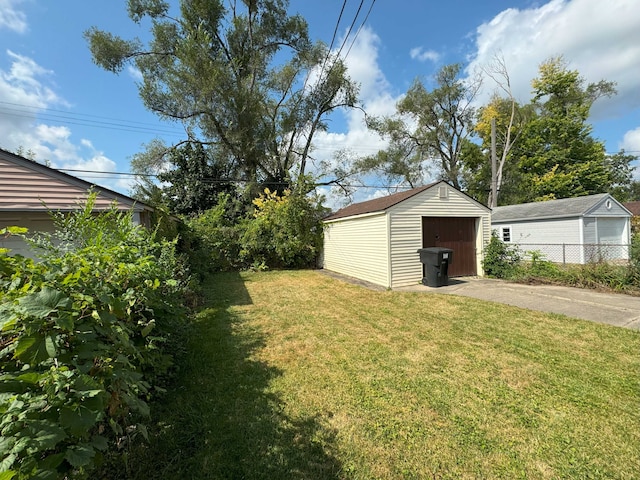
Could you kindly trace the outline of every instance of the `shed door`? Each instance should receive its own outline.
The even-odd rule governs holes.
[[[451,265],[448,272],[449,276],[471,276],[477,274],[476,261],[476,219],[465,217],[456,218],[446,217],[422,217],[422,228],[423,248],[434,247],[450,248],[454,251]]]
[[[626,243],[624,236],[625,230],[625,219],[615,218],[601,218],[603,217],[597,219],[597,229],[598,239],[597,243],[608,244],[622,244]]]

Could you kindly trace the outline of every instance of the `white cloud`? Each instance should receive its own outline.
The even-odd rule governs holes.
[[[561,55],[569,62],[569,68],[578,70],[588,83],[603,80],[617,82],[618,95],[610,99],[600,99],[594,106],[593,115],[601,118],[618,114],[622,111],[640,107],[640,45],[638,34],[640,30],[640,2],[633,0],[611,0],[604,2],[597,0],[554,0],[537,8],[505,10],[489,22],[477,28],[476,51],[469,64],[468,73],[489,64],[496,54],[503,56],[510,75],[514,92],[520,101],[527,102],[531,97],[531,80],[537,76],[540,63],[551,57]],[[488,95],[492,92],[488,88],[484,95]]]
[[[131,65],[127,65],[127,72],[132,79],[136,82],[141,83],[143,80],[143,76],[141,71],[137,68]]]
[[[23,148],[34,153],[36,161],[47,162],[54,168],[85,170],[104,172],[116,170],[116,163],[94,148],[90,140],[81,139],[79,144],[74,143],[71,130],[67,126],[49,125],[38,121],[38,114],[52,107],[68,106],[67,102],[54,91],[48,83],[53,72],[39,65],[31,58],[7,50],[7,55],[12,62],[8,71],[0,70],[0,131],[2,135],[0,147],[12,151]],[[103,175],[70,172],[74,175],[113,188],[118,186]]]
[[[24,12],[20,11],[18,7],[22,0],[0,0],[0,29],[7,29],[19,33],[26,33],[28,26]]]
[[[440,54],[433,50],[426,50],[422,47],[417,47],[410,50],[410,57],[415,60],[423,62],[428,61],[437,62],[440,58]]]
[[[380,45],[380,39],[370,28],[364,27],[359,33],[345,61],[347,65],[350,77],[360,85],[359,98],[361,106],[370,116],[389,115],[395,111],[395,105],[399,98],[392,95],[391,86],[380,68],[378,61],[378,49]],[[364,112],[359,109],[347,109],[342,112],[345,127],[341,129],[332,124],[332,132],[317,132],[314,138],[314,157],[319,161],[325,161],[335,165],[345,161],[344,157],[336,158],[336,152],[346,152],[347,157],[353,157],[374,154],[379,150],[386,148],[387,142],[367,129]],[[325,192],[328,196],[328,205],[334,208],[341,206],[344,202],[344,197],[341,193],[335,197],[328,188]],[[358,201],[364,200],[363,196],[367,193],[364,189],[360,189],[353,200]],[[350,39],[346,44],[352,44]]]
[[[620,148],[624,149],[625,151],[630,152],[634,155],[640,153],[640,127],[625,133]]]

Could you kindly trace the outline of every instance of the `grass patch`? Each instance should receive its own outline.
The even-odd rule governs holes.
[[[314,271],[218,274],[203,287],[210,301],[198,314],[180,381],[155,410],[150,445],[128,452],[128,468],[112,464],[103,478],[264,479],[583,478],[640,478],[640,336],[637,332],[450,295],[372,291],[336,280]]]

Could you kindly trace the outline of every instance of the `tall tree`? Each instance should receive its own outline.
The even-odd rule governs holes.
[[[640,181],[634,180],[633,175],[634,166],[630,164],[638,159],[638,156],[627,154],[623,149],[619,152],[612,155],[608,155],[605,159],[605,166],[609,173],[610,184],[607,191],[613,195],[618,201],[623,202],[634,201],[640,199]]]
[[[492,62],[483,70],[484,74],[492,79],[497,86],[497,90],[488,104],[479,110],[475,130],[482,140],[482,146],[485,152],[491,152],[492,129],[495,129],[496,145],[496,164],[495,180],[496,192],[489,191],[487,205],[491,206],[498,205],[505,177],[507,177],[507,183],[512,183],[518,173],[515,163],[512,158],[511,151],[519,139],[527,122],[531,120],[534,110],[529,106],[521,106],[516,100],[512,90],[510,76],[504,58],[500,56],[495,56]],[[489,167],[490,176],[494,174]],[[493,179],[489,178],[489,186]],[[489,165],[493,160],[489,158]]]
[[[563,57],[555,57],[541,64],[538,77],[532,81],[534,97],[533,102],[537,115],[527,126],[523,134],[523,141],[517,145],[520,168],[525,178],[523,201],[541,200],[577,196],[603,192],[607,189],[611,182],[605,163],[604,143],[593,138],[591,125],[587,123],[591,107],[598,98],[615,94],[615,83],[604,81],[585,85],[585,81],[577,71],[569,70]]]
[[[472,102],[480,86],[478,78],[468,83],[459,78],[462,67],[458,64],[444,66],[435,76],[436,88],[429,92],[421,80],[416,79],[402,100],[398,102],[396,115],[390,117],[372,118],[368,123],[370,128],[389,140],[389,148],[359,162],[359,167],[366,170],[384,172],[389,178],[396,178],[413,186],[418,183],[422,183],[429,164],[435,162],[441,178],[450,182],[456,187],[460,189],[461,173],[460,154],[465,141],[472,133],[474,113]]]
[[[477,146],[477,153],[471,145],[462,150],[462,157],[464,185],[470,195],[491,206],[493,199],[491,193],[492,170],[491,165],[491,123],[495,120],[497,169],[496,176],[496,204],[502,205],[512,203],[519,188],[519,184],[522,180],[520,170],[513,153],[514,147],[520,139],[525,127],[535,114],[531,105],[520,105],[514,98],[502,97],[494,94],[488,104],[479,109],[475,126],[475,131],[482,143]]]
[[[356,104],[357,87],[348,77],[344,63],[330,53],[324,45],[311,43],[307,24],[301,16],[287,14],[288,0],[181,0],[180,15],[172,15],[169,3],[161,0],[128,0],[128,14],[138,24],[144,19],[150,19],[152,39],[146,47],[138,40],[126,40],[94,27],[85,32],[95,63],[108,71],[118,73],[128,64],[132,64],[143,74],[139,92],[144,105],[164,119],[182,122],[187,133],[184,143],[208,145],[215,150],[215,159],[226,162],[226,167],[239,179],[252,185],[291,186],[308,173],[307,166],[314,134],[326,126],[326,117],[337,108]]]

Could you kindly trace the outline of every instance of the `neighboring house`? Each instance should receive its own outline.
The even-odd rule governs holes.
[[[525,252],[539,251],[545,259],[553,262],[585,264],[592,261],[607,260],[629,260],[630,226],[631,213],[608,193],[571,198],[498,207],[493,209],[491,218],[492,228],[504,242],[518,245]]]
[[[98,193],[95,203],[95,212],[104,211],[115,201],[120,209],[133,212],[134,222],[148,226],[153,208],[129,197],[96,185],[1,149],[0,150],[0,228],[11,226],[19,226],[28,228],[30,232],[49,232],[53,230],[53,223],[48,212],[53,211],[71,212],[78,209],[79,204],[86,200],[89,188]],[[0,248],[9,248],[13,253],[30,254],[28,248],[21,238],[13,236],[6,238],[0,237]]]
[[[631,223],[632,233],[640,233],[640,201],[635,201],[629,202],[623,204],[625,208],[631,212],[632,216]]]
[[[453,249],[454,253],[448,272],[450,276],[478,275],[482,273],[482,253],[490,238],[490,209],[443,181],[365,202],[353,204],[336,212],[324,219],[324,239],[323,268],[389,288],[419,284],[423,276],[423,268],[417,250],[424,247],[444,247]]]

